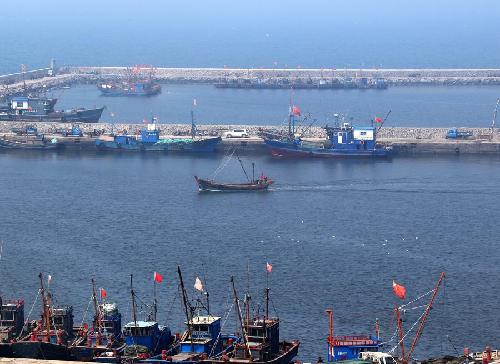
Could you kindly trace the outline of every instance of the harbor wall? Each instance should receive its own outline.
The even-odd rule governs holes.
[[[366,79],[368,83],[372,83],[381,77],[388,86],[421,85],[500,85],[500,69],[330,69],[244,69],[222,68],[155,68],[152,72],[153,78],[160,82],[183,83],[215,83],[223,81],[247,81],[251,84],[280,84],[289,83],[291,88],[295,84],[319,83],[323,82],[330,83],[343,82],[347,79],[359,80]],[[0,76],[0,99],[4,99],[8,96],[23,92],[34,92],[49,88],[55,88],[80,83],[96,83],[106,80],[126,79],[132,74],[131,68],[122,66],[110,67],[84,66],[58,67],[52,76],[46,75],[50,68]],[[138,75],[146,77],[150,71],[141,70]]]
[[[467,140],[449,140],[445,138],[447,128],[421,128],[394,127],[390,128],[382,128],[378,134],[378,142],[393,147],[400,155],[449,154],[495,154],[500,155],[500,136],[497,130],[491,135],[491,129],[485,128],[471,128],[475,137]],[[31,124],[36,126],[39,132],[50,138],[54,136],[65,143],[67,149],[87,150],[94,151],[96,137],[93,132],[108,133],[112,132],[138,135],[144,124],[107,123],[85,124],[78,124],[86,136],[80,138],[68,137],[63,137],[58,133],[62,130],[71,128],[71,124],[39,122]],[[249,134],[249,138],[224,139],[219,148],[221,152],[232,148],[236,145],[241,153],[254,153],[263,154],[267,152],[262,139],[258,135],[262,132],[277,132],[278,128],[270,126],[222,125],[197,125],[198,131],[201,136],[218,136],[233,128],[246,128]],[[190,124],[158,124],[162,137],[181,137],[190,135]],[[325,141],[326,135],[321,127],[312,127],[304,134],[304,138],[316,142]],[[10,129],[14,128],[22,128],[27,123],[13,122],[2,122],[0,126],[0,134],[10,137],[14,136]]]

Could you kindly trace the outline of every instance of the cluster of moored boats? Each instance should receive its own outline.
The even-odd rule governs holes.
[[[206,299],[197,299],[194,304],[189,298],[185,288],[180,268],[178,268],[180,288],[185,316],[185,329],[183,333],[173,335],[170,327],[159,324],[156,319],[157,309],[156,292],[154,302],[148,306],[149,311],[141,319],[137,312],[137,297],[130,277],[130,290],[133,312],[133,319],[122,327],[122,316],[116,304],[108,301],[106,291],[101,288],[98,293],[94,280],[92,280],[92,300],[94,308],[94,314],[92,322],[76,326],[73,321],[73,308],[69,306],[56,306],[42,274],[39,275],[40,287],[37,297],[41,299],[41,318],[32,320],[24,319],[24,300],[0,300],[0,357],[13,357],[56,360],[94,361],[108,363],[134,362],[147,363],[196,363],[217,364],[226,362],[245,363],[268,363],[287,364],[298,354],[299,341],[280,341],[279,332],[279,318],[269,316],[268,301],[265,314],[253,316],[251,312],[250,296],[246,294],[244,300],[240,301],[235,287],[234,278],[231,278],[234,305],[238,318],[238,326],[242,332],[235,334],[222,333],[223,321],[221,317],[211,313],[208,296],[199,280],[194,287],[203,292]],[[161,282],[163,277],[155,272],[153,282]],[[269,301],[269,288],[266,288],[266,300]]]

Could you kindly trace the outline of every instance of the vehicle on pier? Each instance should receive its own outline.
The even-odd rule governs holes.
[[[473,137],[473,132],[468,130],[459,130],[458,128],[449,129],[446,135],[446,139],[469,139]]]
[[[0,357],[13,357],[11,342],[21,334],[24,323],[24,300],[3,300],[0,296]]]
[[[75,109],[56,111],[54,109],[57,99],[52,99],[44,97],[17,96],[10,99],[7,106],[0,109],[0,121],[16,121],[37,122],[63,122],[61,123],[72,122],[97,123],[101,117],[104,107],[92,109],[79,108]]]
[[[26,324],[23,331],[27,334],[21,337],[19,341],[16,341],[11,344],[14,357],[24,358],[54,360],[66,360],[70,358],[70,354],[68,344],[74,337],[73,332],[73,308],[70,306],[62,306],[56,307],[52,305],[52,297],[46,290],[44,286],[42,274],[39,274],[40,284],[40,295],[42,298],[42,319]]]
[[[372,122],[372,126],[357,127],[343,121],[339,122],[340,115],[336,114],[337,120],[337,125],[333,127],[325,126],[324,128],[327,134],[327,141],[324,143],[313,143],[305,141],[296,133],[295,126],[295,116],[300,116],[300,112],[295,106],[290,108],[289,121],[289,130],[288,134],[281,138],[268,137],[264,139],[265,144],[268,148],[274,157],[317,158],[386,158],[390,156],[391,152],[391,148],[377,145],[376,135],[380,127],[375,127]],[[382,118],[376,118],[376,122],[383,124]]]
[[[161,85],[153,81],[154,70],[151,66],[137,65],[135,67],[127,69],[127,79],[120,82],[117,81],[113,82],[106,82],[98,84],[97,87],[101,92],[103,96],[151,96],[159,94],[161,91]],[[144,71],[146,71],[147,75],[143,75]]]

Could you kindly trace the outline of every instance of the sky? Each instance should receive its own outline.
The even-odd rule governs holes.
[[[63,64],[104,65],[147,63],[162,66],[198,66],[271,67],[275,64],[283,66],[323,67],[414,66],[458,67],[462,66],[493,67],[500,65],[500,1],[494,0],[455,1],[355,0],[266,1],[262,0],[147,0],[143,1],[119,0],[26,0],[21,3],[8,1],[3,2],[0,14],[0,71],[17,69],[21,63],[44,67],[53,56]]]

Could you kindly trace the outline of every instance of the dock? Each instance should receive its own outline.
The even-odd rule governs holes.
[[[488,128],[471,128],[475,136],[473,139],[459,140],[445,139],[448,128],[422,128],[392,127],[390,128],[383,128],[379,131],[377,140],[379,144],[391,146],[398,155],[405,156],[430,155],[500,155],[500,135],[496,128],[492,135],[492,130]],[[84,137],[62,137],[57,131],[71,128],[71,124],[45,122],[29,123],[35,127],[48,138],[56,138],[64,144],[66,150],[95,151],[96,134],[104,134],[112,132],[131,135],[138,135],[145,124],[108,123],[78,124],[84,133]],[[201,137],[210,137],[222,135],[226,131],[236,128],[242,128],[247,129],[250,138],[224,138],[217,151],[223,153],[237,146],[240,154],[269,154],[263,140],[259,135],[263,132],[275,132],[281,129],[277,127],[268,125],[257,126],[241,125],[198,125],[197,129]],[[190,124],[156,124],[161,131],[161,137],[170,138],[190,137]],[[319,127],[313,127],[308,129],[302,138],[305,140],[320,143],[326,139],[325,130]],[[1,122],[0,127],[0,136],[15,137],[10,129],[26,127],[27,123],[17,122]]]

